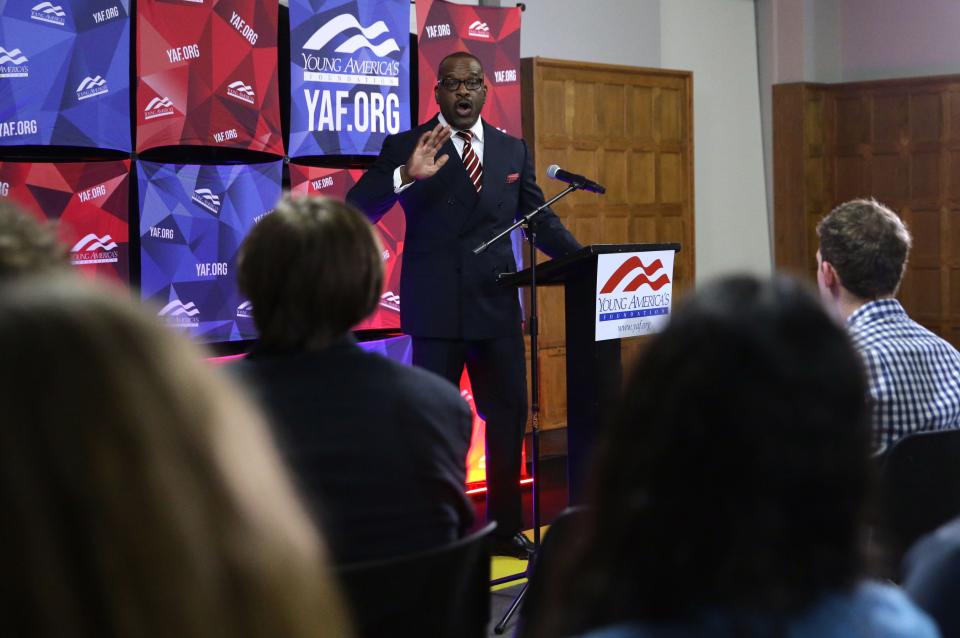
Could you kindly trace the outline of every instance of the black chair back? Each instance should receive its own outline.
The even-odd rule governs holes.
[[[918,539],[960,514],[960,429],[912,434],[897,441],[882,458],[880,469],[880,539],[887,548],[890,565],[898,565],[904,552]]]
[[[340,584],[351,613],[358,638],[377,638],[410,635],[474,638],[485,637],[490,614],[490,556],[487,538],[497,524],[491,523],[484,528],[447,546],[401,557],[343,566],[336,569]]]

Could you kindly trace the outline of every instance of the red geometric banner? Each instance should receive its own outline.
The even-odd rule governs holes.
[[[443,0],[418,0],[416,6],[419,53],[419,122],[425,122],[437,112],[434,90],[439,63],[446,55],[458,51],[469,51],[481,61],[487,87],[487,95],[482,117],[485,121],[515,137],[522,137],[520,81],[519,77],[521,9],[471,6],[454,4]]]
[[[376,312],[354,328],[355,330],[372,329],[400,329],[400,302],[399,289],[405,228],[405,217],[398,203],[386,214],[376,226],[379,233],[383,249],[385,274],[384,289],[379,306]],[[291,193],[303,195],[323,195],[343,201],[347,193],[360,177],[364,171],[335,168],[323,168],[299,165],[292,163],[288,165],[290,170]]]
[[[279,106],[277,37],[278,25],[278,4],[253,0],[142,0],[138,2],[137,57],[137,151],[168,145],[197,145],[232,147],[284,155]]]
[[[34,163],[0,162],[0,191],[39,218],[56,222],[61,239],[71,248],[71,263],[87,276],[129,283],[129,229],[128,225],[130,160],[117,161],[62,163]]]

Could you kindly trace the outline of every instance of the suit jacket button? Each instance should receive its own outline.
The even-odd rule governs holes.
[[[451,196],[448,200],[448,205],[452,205],[451,206],[455,204],[455,199],[452,197]]]

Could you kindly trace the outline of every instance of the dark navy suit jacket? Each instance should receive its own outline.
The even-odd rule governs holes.
[[[509,240],[502,240],[479,255],[472,254],[474,248],[544,202],[543,194],[535,179],[532,156],[525,142],[506,134],[484,122],[483,187],[478,195],[451,140],[446,142],[438,155],[449,154],[448,163],[433,177],[415,182],[398,195],[394,192],[393,175],[396,168],[406,163],[419,138],[437,125],[437,117],[415,129],[386,138],[379,156],[347,196],[347,201],[366,213],[375,223],[399,200],[405,212],[406,228],[401,279],[401,327],[405,333],[418,337],[461,339],[484,339],[518,334],[521,318],[517,291],[497,284],[498,274],[517,270]],[[572,252],[581,246],[549,209],[538,217],[538,248],[553,258]]]
[[[350,336],[318,352],[275,352],[256,350],[233,369],[252,386],[271,417],[278,445],[310,510],[324,531],[337,565],[401,555],[447,544],[462,535],[474,521],[474,508],[465,493],[466,458],[471,436],[471,410],[451,383],[427,371],[403,365],[378,354],[364,352]]]

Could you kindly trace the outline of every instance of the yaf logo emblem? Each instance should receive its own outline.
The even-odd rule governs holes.
[[[638,253],[615,253],[598,255],[596,289],[596,341],[649,334],[661,330],[666,324],[671,308],[674,253],[671,249]]]
[[[61,6],[55,5],[48,1],[44,1],[32,7],[30,19],[59,26],[65,26],[65,20],[66,14]]]
[[[191,200],[203,208],[216,215],[218,215],[221,204],[221,200],[219,196],[215,194],[208,188],[197,188],[194,192]]]
[[[108,233],[101,237],[94,233],[89,233],[73,245],[71,249],[71,263],[76,266],[110,263],[116,263],[118,259],[118,245]]]
[[[400,296],[392,291],[388,290],[382,294],[380,302],[381,306],[390,310],[400,312]]]
[[[144,119],[147,120],[174,114],[173,102],[167,97],[156,97],[150,100],[144,110]]]
[[[477,20],[469,24],[467,31],[468,37],[487,40],[491,38],[491,31],[487,23]]]
[[[241,101],[251,104],[255,104],[255,94],[252,86],[247,84],[240,80],[236,80],[228,85],[226,91],[228,96],[232,97]]]
[[[99,75],[92,78],[88,76],[84,78],[78,86],[76,92],[78,100],[82,100],[99,95],[107,93],[108,91],[106,80]]]
[[[7,50],[0,44],[0,78],[16,78],[29,76],[29,69],[25,63],[29,61],[19,48],[15,48]]]
[[[601,289],[600,294],[610,294],[629,276],[638,271],[640,272],[631,279],[621,291],[626,292],[635,292],[643,285],[647,285],[655,291],[670,283],[670,277],[663,270],[663,265],[660,259],[653,259],[649,264],[645,264],[639,257],[634,256],[627,259],[607,280]],[[654,279],[650,278],[659,271],[660,275]]]
[[[249,301],[245,301],[239,305],[236,310],[236,317],[241,318],[253,318],[253,309],[252,302]]]
[[[399,86],[400,61],[388,56],[401,51],[397,41],[390,35],[388,25],[382,20],[375,22],[368,27],[364,26],[351,14],[340,14],[330,20],[314,32],[302,46],[304,81],[387,86]],[[352,56],[366,49],[377,57],[372,60],[369,54]],[[345,39],[340,37],[359,30]]]
[[[384,57],[401,49],[393,37],[388,37],[377,43],[373,41],[383,34],[389,34],[389,29],[384,21],[378,21],[367,27],[362,26],[355,16],[351,14],[340,14],[329,21],[318,29],[307,41],[303,46],[304,50],[321,51],[337,36],[351,30],[357,30],[361,32],[353,35],[333,50],[337,53],[352,54],[362,48],[367,48],[379,57]]]
[[[200,321],[198,316],[200,311],[193,302],[183,303],[180,299],[174,298],[159,311],[158,315],[163,321],[169,325],[182,326],[198,326]]]

